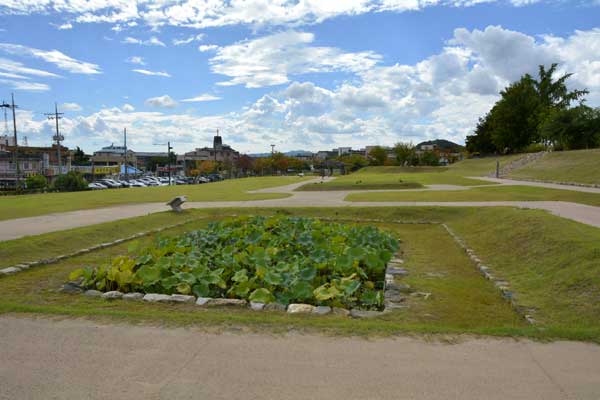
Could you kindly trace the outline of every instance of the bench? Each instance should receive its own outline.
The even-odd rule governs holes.
[[[178,212],[182,212],[183,210],[181,207],[183,203],[185,203],[187,200],[186,196],[178,196],[166,203],[166,205],[167,205],[171,207],[173,211]]]

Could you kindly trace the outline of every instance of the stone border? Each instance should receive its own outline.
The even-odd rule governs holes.
[[[194,221],[205,219],[208,217],[200,217],[202,218],[193,219],[171,225],[165,226],[151,230],[139,232],[132,235],[109,242],[101,243],[93,246],[55,257],[20,264],[10,267],[0,269],[0,277],[14,274],[28,269],[35,266],[51,264],[70,258],[89,253],[93,251],[109,247],[148,235],[158,233],[165,230],[175,228]]]
[[[545,183],[562,185],[569,186],[579,187],[592,188],[600,188],[600,184],[590,184],[571,182],[554,181],[548,180],[530,179],[518,178],[507,176],[506,175],[506,179],[518,181],[522,182]],[[564,190],[569,190],[567,189],[561,189]]]
[[[485,265],[472,249],[468,247],[465,241],[453,231],[443,222],[442,225],[454,240],[467,254],[471,260],[476,266],[479,272],[483,275],[485,279],[490,280],[499,291],[504,299],[510,303],[514,310],[526,320],[529,324],[535,324],[536,320],[531,315],[532,310],[528,310],[518,304],[516,294],[510,289],[510,283],[503,279],[496,277],[493,272],[492,269]]]

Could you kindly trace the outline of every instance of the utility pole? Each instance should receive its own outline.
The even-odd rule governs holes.
[[[59,119],[62,119],[61,115],[65,113],[59,113],[57,107],[57,103],[55,103],[55,113],[45,113],[49,120],[55,120],[56,132],[57,133],[53,136],[53,140],[56,141],[57,147],[58,172],[59,176],[62,172],[61,151],[61,143],[64,139],[64,136],[61,135],[59,131],[59,122],[58,124]]]
[[[128,157],[127,150],[127,137],[126,128],[124,128],[124,165],[125,175],[125,179],[128,180],[128,174],[127,155]]]
[[[168,151],[168,169],[169,185],[171,185],[171,168],[170,157],[172,148],[169,141],[168,143],[167,141]]]
[[[16,167],[16,188],[20,187],[20,168],[18,162],[18,145],[17,136],[16,117],[15,108],[19,107],[14,104],[14,93],[11,93],[11,104],[6,104],[8,103],[3,102],[0,106],[4,108],[12,108],[13,122],[14,146],[13,158],[13,162]]]

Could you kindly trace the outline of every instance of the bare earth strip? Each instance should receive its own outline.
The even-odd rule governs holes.
[[[568,202],[552,201],[504,201],[482,202],[345,202],[344,198],[353,191],[294,192],[294,188],[307,183],[306,181],[285,186],[260,190],[260,192],[281,193],[292,193],[290,198],[252,201],[204,202],[187,202],[183,208],[215,208],[238,207],[242,208],[255,207],[388,207],[427,206],[452,207],[492,207],[503,206],[546,210],[555,215],[600,228],[600,207],[591,206]],[[11,240],[30,235],[35,235],[128,218],[141,216],[157,212],[166,211],[171,209],[162,203],[144,203],[138,204],[52,214],[41,216],[0,221],[0,241]],[[540,183],[528,183],[529,185],[580,191],[600,191],[600,189]],[[429,188],[416,190],[449,190],[447,185],[433,186]],[[507,182],[512,185],[517,181],[501,180],[500,185]]]
[[[600,345],[571,342],[537,343],[525,340],[495,339],[468,339],[454,345],[405,337],[368,340],[359,338],[335,338],[311,335],[211,334],[192,329],[162,329],[157,327],[101,324],[80,320],[54,320],[0,317],[0,398],[5,399],[203,399],[431,399],[503,399],[551,400],[556,399],[597,399],[600,392],[600,378],[596,367],[600,364]]]

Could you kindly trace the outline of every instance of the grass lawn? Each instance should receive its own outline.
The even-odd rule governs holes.
[[[595,149],[591,150],[583,150],[554,152],[547,154],[539,160],[514,171],[508,176],[512,178],[581,183],[590,184],[600,184],[600,149]]]
[[[346,190],[369,190],[388,189],[392,190],[403,189],[411,189],[423,187],[423,185],[438,184],[446,184],[466,186],[477,185],[486,185],[491,183],[485,181],[474,179],[470,179],[455,173],[454,170],[448,167],[395,167],[366,167],[354,173],[338,177],[334,180],[323,183],[311,184],[304,185],[297,189],[301,191]]]
[[[477,187],[466,190],[450,191],[393,192],[354,193],[347,196],[344,200],[357,202],[364,201],[381,202],[404,201],[436,201],[443,202],[466,201],[563,201],[572,202],[596,206],[600,206],[600,194],[571,191],[569,190],[553,189],[525,186],[492,186],[488,187]]]
[[[429,300],[416,297],[408,298],[409,309],[398,310],[374,320],[356,320],[335,316],[320,317],[289,315],[281,313],[258,313],[247,310],[206,310],[190,305],[143,304],[119,301],[111,302],[59,293],[55,290],[67,279],[69,272],[83,265],[96,265],[126,251],[127,243],[0,279],[0,312],[45,314],[157,323],[169,325],[192,325],[215,329],[233,327],[245,329],[284,332],[292,328],[336,334],[358,334],[381,335],[404,333],[467,333],[548,338],[564,338],[600,341],[600,247],[600,230],[555,217],[541,211],[506,208],[481,209],[425,207],[421,208],[325,209],[266,209],[188,210],[180,217],[197,220],[164,234],[174,234],[202,226],[222,213],[272,214],[278,212],[286,214],[348,218],[378,218],[388,221],[396,220],[445,222],[464,238],[483,260],[502,277],[509,280],[522,302],[528,307],[536,309],[535,318],[540,321],[541,327],[528,326],[500,296],[499,292],[476,272],[471,262],[440,225],[377,224],[394,233],[402,242],[403,259],[410,274],[404,281],[418,291],[433,293]],[[7,242],[9,247],[0,248],[0,253],[10,249],[12,259],[17,261],[20,253],[23,262],[30,258],[27,253],[32,237]],[[54,250],[62,253],[79,248],[79,244],[59,240],[63,233],[44,234],[46,242],[60,242]],[[98,242],[119,236],[107,223],[96,228],[95,237]],[[136,219],[136,223],[160,224],[161,213]],[[68,237],[74,237],[86,227],[69,231]]]
[[[0,197],[0,220],[41,215],[50,213],[106,207],[122,204],[156,202],[166,202],[178,195],[186,195],[189,201],[236,201],[269,199],[289,197],[288,194],[269,193],[251,194],[245,192],[254,190],[291,184],[304,180],[311,179],[311,177],[302,178],[294,176],[286,177],[261,177],[227,180],[208,184],[196,185],[186,185],[140,188],[107,189],[103,190],[66,193],[55,193]]]

